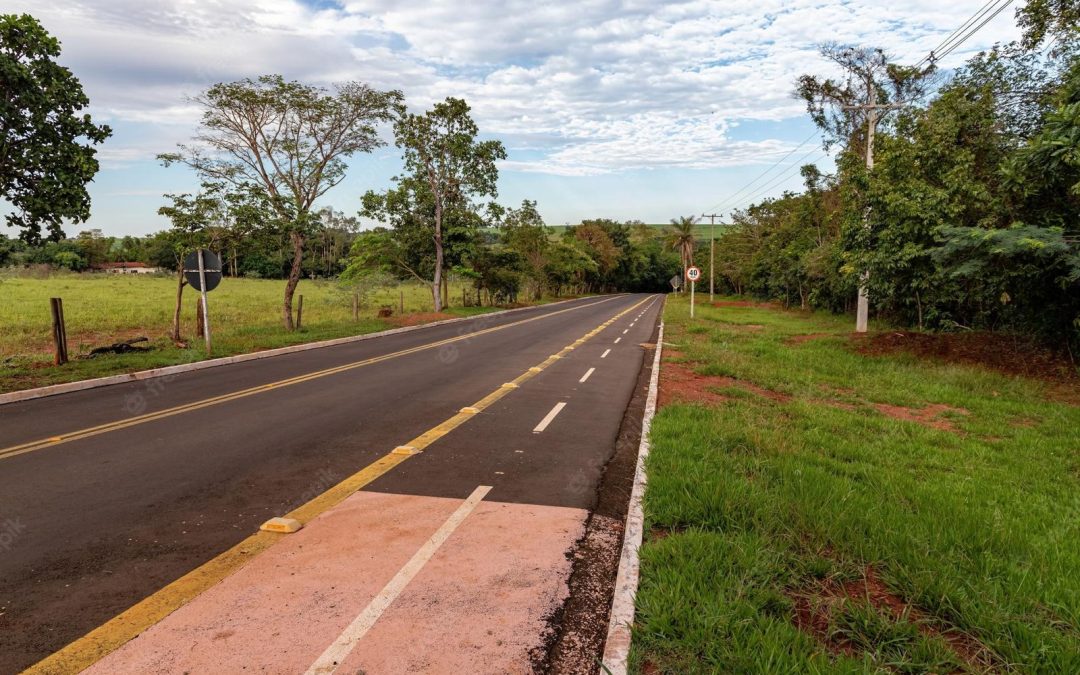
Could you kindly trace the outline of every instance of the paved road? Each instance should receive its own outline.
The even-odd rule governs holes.
[[[414,457],[366,485],[364,493],[465,500],[481,486],[492,486],[484,499],[495,503],[588,510],[630,397],[661,305],[658,297],[640,295],[594,298],[180,375],[0,406],[0,673],[15,672],[43,658],[244,539],[269,517],[282,515],[479,400],[577,340],[576,348]],[[581,342],[582,336],[617,316],[619,320]]]

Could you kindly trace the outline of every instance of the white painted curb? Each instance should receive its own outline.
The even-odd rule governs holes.
[[[0,405],[36,399],[49,396],[182,373],[333,346],[398,334],[437,326],[543,308],[584,299],[574,298],[541,305],[537,305],[444,320],[359,335],[301,344],[279,348],[140,371],[0,394]]]
[[[623,543],[614,591],[602,664],[610,675],[626,675],[631,641],[631,629],[635,616],[635,602],[640,570],[639,550],[642,544],[644,527],[643,498],[647,481],[645,463],[650,451],[649,435],[657,404],[659,373],[665,323],[661,320],[643,418],[636,470],[625,525]]]

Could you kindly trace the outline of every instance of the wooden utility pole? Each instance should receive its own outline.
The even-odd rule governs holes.
[[[714,270],[715,248],[715,219],[721,217],[722,214],[702,214],[701,218],[709,218],[711,226],[710,239],[710,248],[709,269],[710,275],[709,284],[710,302],[714,301]]]
[[[62,298],[50,298],[50,306],[52,318],[52,329],[55,346],[55,352],[54,361],[55,365],[62,365],[67,363],[69,359],[68,355],[66,331],[66,324],[63,311]]]
[[[904,104],[878,104],[877,99],[877,91],[873,80],[868,78],[867,83],[868,99],[866,104],[857,106],[844,106],[844,110],[858,110],[865,111],[867,116],[867,128],[866,165],[868,172],[872,170],[874,166],[873,149],[876,126],[879,120],[879,110],[890,110],[903,108]],[[861,333],[867,332],[869,307],[867,287],[869,279],[869,271],[864,271],[861,276],[857,304],[856,332]],[[869,208],[864,214],[864,227],[870,228],[869,213]]]

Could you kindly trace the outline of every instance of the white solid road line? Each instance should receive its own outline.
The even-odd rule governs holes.
[[[352,651],[358,642],[378,620],[385,611],[450,536],[491,490],[492,486],[479,486],[472,493],[401,569],[334,642],[307,670],[307,675],[333,673]]]
[[[606,358],[606,357],[611,351],[610,347],[609,349],[606,349],[600,358]]]
[[[542,433],[567,404],[564,402],[558,402],[552,409],[540,422],[533,430],[533,433]]]
[[[621,341],[621,337],[617,338],[616,338],[614,342],[616,344],[620,342]]]
[[[595,370],[595,367],[590,367],[586,373],[579,379],[579,383],[584,383],[592,375]]]

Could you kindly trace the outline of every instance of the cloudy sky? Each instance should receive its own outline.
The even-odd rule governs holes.
[[[92,187],[93,213],[90,225],[111,234],[143,234],[166,225],[155,213],[163,193],[190,190],[197,184],[186,168],[161,168],[152,158],[190,137],[199,113],[185,99],[216,82],[270,73],[321,85],[357,78],[379,88],[401,88],[414,110],[451,95],[467,99],[484,135],[502,140],[510,154],[500,173],[500,202],[510,205],[536,198],[547,223],[558,224],[595,216],[663,222],[674,216],[745,205],[745,197],[760,197],[797,186],[796,164],[825,159],[816,142],[800,147],[775,171],[732,202],[739,189],[808,138],[814,129],[790,91],[799,73],[827,73],[815,45],[828,40],[885,48],[901,61],[915,63],[984,5],[983,0],[689,0],[684,2],[579,0],[573,2],[412,0],[0,0],[0,12],[31,12],[63,43],[62,61],[84,82],[96,118],[113,126],[115,134],[100,151],[103,167]],[[393,145],[353,161],[347,179],[327,196],[326,203],[352,214],[363,190],[386,187],[400,164]],[[1011,6],[942,64],[947,68],[961,62],[975,51],[1017,36]]]

